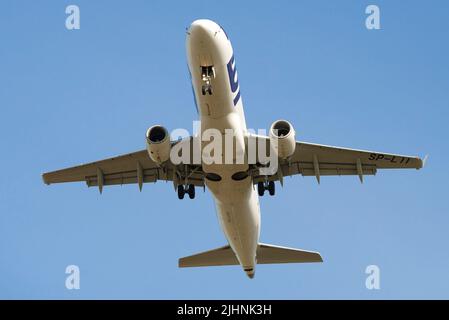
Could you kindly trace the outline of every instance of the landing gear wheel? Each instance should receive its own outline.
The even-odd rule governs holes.
[[[263,196],[265,191],[265,187],[263,182],[258,182],[257,187],[259,196]]]
[[[269,181],[268,184],[268,189],[270,196],[273,196],[275,193],[275,185],[274,181]]]
[[[206,95],[208,93],[210,95],[212,95],[212,86],[210,85],[203,85],[202,88],[202,95]]]
[[[191,183],[188,187],[188,190],[187,191],[190,199],[194,199],[195,197],[195,186],[192,184]]]
[[[180,200],[184,198],[185,192],[184,186],[182,185],[178,185],[177,190],[178,197]]]

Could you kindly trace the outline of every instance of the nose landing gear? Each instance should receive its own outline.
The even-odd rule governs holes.
[[[206,93],[209,93],[209,95],[212,95],[212,88],[211,81],[215,76],[215,72],[213,66],[203,66],[201,67],[202,75],[202,79],[203,83],[202,88],[202,95],[206,95]]]
[[[269,192],[270,196],[274,196],[275,194],[275,185],[274,181],[268,181],[266,182],[258,182],[257,186],[259,196],[263,196],[266,189]]]

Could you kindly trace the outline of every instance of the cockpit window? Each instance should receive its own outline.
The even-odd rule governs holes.
[[[222,26],[220,25],[221,28],[225,35],[228,40],[229,40],[229,38],[226,32]]]

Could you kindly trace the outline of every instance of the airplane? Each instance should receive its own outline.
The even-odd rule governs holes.
[[[260,243],[260,208],[259,199],[267,190],[270,195],[275,195],[275,181],[283,185],[284,177],[298,175],[315,177],[319,183],[322,176],[338,176],[353,175],[358,177],[363,184],[364,175],[375,175],[378,169],[420,169],[424,166],[425,158],[351,149],[296,141],[296,133],[291,123],[285,120],[273,121],[268,136],[256,135],[247,129],[235,63],[234,53],[229,37],[220,25],[208,19],[200,19],[193,22],[186,30],[186,50],[195,103],[200,120],[200,134],[210,129],[217,129],[223,136],[226,129],[233,129],[235,146],[247,153],[250,139],[255,138],[273,151],[277,166],[270,174],[262,171],[270,164],[258,160],[250,162],[246,156],[243,162],[232,161],[232,163],[207,162],[202,158],[194,164],[191,153],[186,161],[178,163],[172,161],[171,152],[176,147],[187,146],[185,150],[192,151],[196,137],[192,136],[173,141],[166,128],[161,125],[151,126],[146,133],[146,148],[136,152],[43,174],[43,181],[47,184],[84,181],[88,187],[97,186],[101,194],[104,186],[130,184],[137,184],[141,191],[144,183],[160,181],[171,181],[180,200],[187,194],[191,199],[195,198],[195,188],[200,187],[210,190],[214,199],[220,223],[228,242],[226,246],[181,258],[178,263],[180,268],[189,267],[240,265],[249,278],[254,278],[256,264],[301,263],[324,262],[319,252]],[[205,146],[205,141],[200,141],[201,148]]]

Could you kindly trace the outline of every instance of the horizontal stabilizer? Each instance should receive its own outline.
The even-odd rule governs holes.
[[[309,251],[266,244],[261,243],[258,247],[257,254],[257,264],[268,264],[291,263],[302,263],[323,262],[321,255],[317,252]]]
[[[229,245],[216,249],[215,249],[179,259],[179,267],[192,267],[213,266],[238,265],[239,262],[233,251]]]
[[[257,263],[260,264],[296,263],[304,263],[321,262],[323,261],[321,255],[317,252],[308,251],[265,244],[260,243],[258,247],[257,252]],[[215,266],[236,265],[240,264],[231,247],[229,245],[201,253],[179,259],[179,267],[194,267]]]

